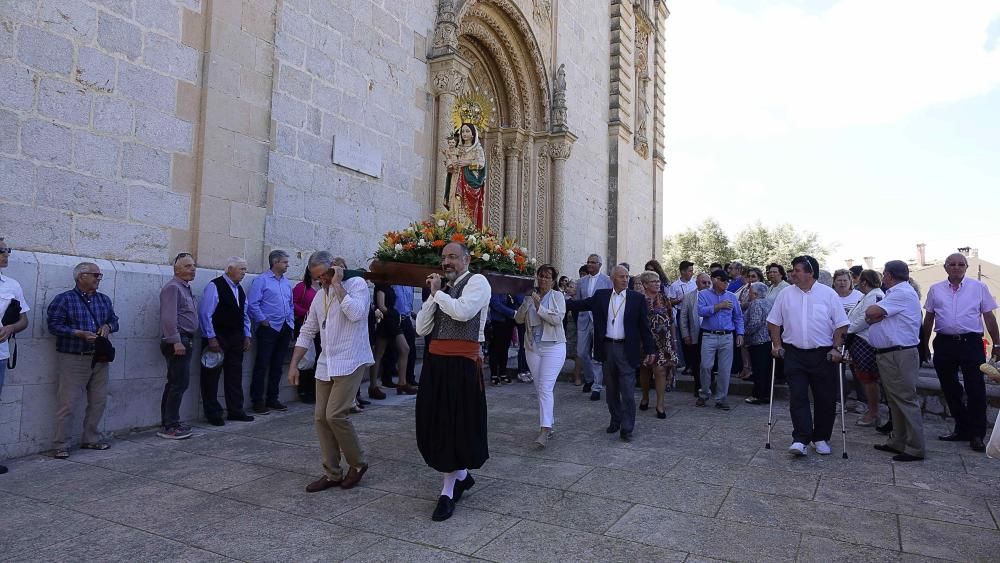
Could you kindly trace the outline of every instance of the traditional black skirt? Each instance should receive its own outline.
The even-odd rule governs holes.
[[[428,354],[428,362],[421,374],[420,385],[416,400],[416,437],[419,450],[428,465],[439,472],[450,472],[462,469],[479,469],[489,457],[488,446],[486,399],[481,375],[475,362],[465,357]]]

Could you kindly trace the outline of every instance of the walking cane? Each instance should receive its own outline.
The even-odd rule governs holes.
[[[847,440],[845,412],[845,401],[843,380],[844,376],[844,365],[842,361],[838,363],[839,371],[838,382],[839,380],[841,418],[843,443],[843,459],[848,459]],[[843,360],[844,347],[842,345],[840,352]]]
[[[768,423],[767,437],[765,447],[765,449],[771,449],[770,437],[772,428],[774,423],[772,420],[774,396],[775,377],[776,369],[776,359],[772,357],[772,369],[770,391],[770,393]]]

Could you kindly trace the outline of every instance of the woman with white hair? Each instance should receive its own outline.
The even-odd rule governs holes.
[[[748,292],[750,301],[744,314],[745,332],[745,343],[749,350],[750,361],[752,369],[753,389],[752,396],[745,399],[746,403],[755,405],[766,404],[770,401],[771,353],[771,342],[767,326],[767,316],[770,312],[773,302],[767,298],[769,289],[766,284],[758,281],[750,284]]]

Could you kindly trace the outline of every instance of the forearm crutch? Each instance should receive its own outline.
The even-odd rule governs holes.
[[[772,417],[773,413],[774,394],[776,367],[776,358],[772,358],[772,368],[770,390],[769,410],[768,421],[767,438],[766,440],[765,449],[771,449],[770,437],[773,424],[774,424]]]
[[[840,397],[840,415],[842,428],[843,446],[843,459],[848,459],[846,424],[845,409],[845,401],[843,380],[844,376],[844,364],[841,360],[838,364],[839,375],[838,377]],[[843,358],[844,348],[842,345],[840,352],[841,352],[841,359]]]

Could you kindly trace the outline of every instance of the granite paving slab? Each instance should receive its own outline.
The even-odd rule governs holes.
[[[920,518],[899,516],[899,524],[903,552],[956,561],[996,561],[1000,550],[1000,531],[985,530],[981,528],[946,523]]]
[[[55,505],[5,493],[0,493],[0,560],[31,554],[68,539],[80,537],[108,525],[106,521],[99,519]]]
[[[387,493],[362,486],[358,486],[348,490],[334,488],[316,493],[307,493],[304,488],[315,479],[296,473],[279,471],[259,479],[223,490],[219,495],[247,505],[270,508],[308,518],[327,521],[332,520],[338,515],[368,503]],[[364,477],[363,485],[367,483],[371,470]]]
[[[595,468],[583,478],[575,483],[570,490],[606,498],[659,507],[706,516],[714,516],[728,493],[728,488],[715,485],[602,468]]]

